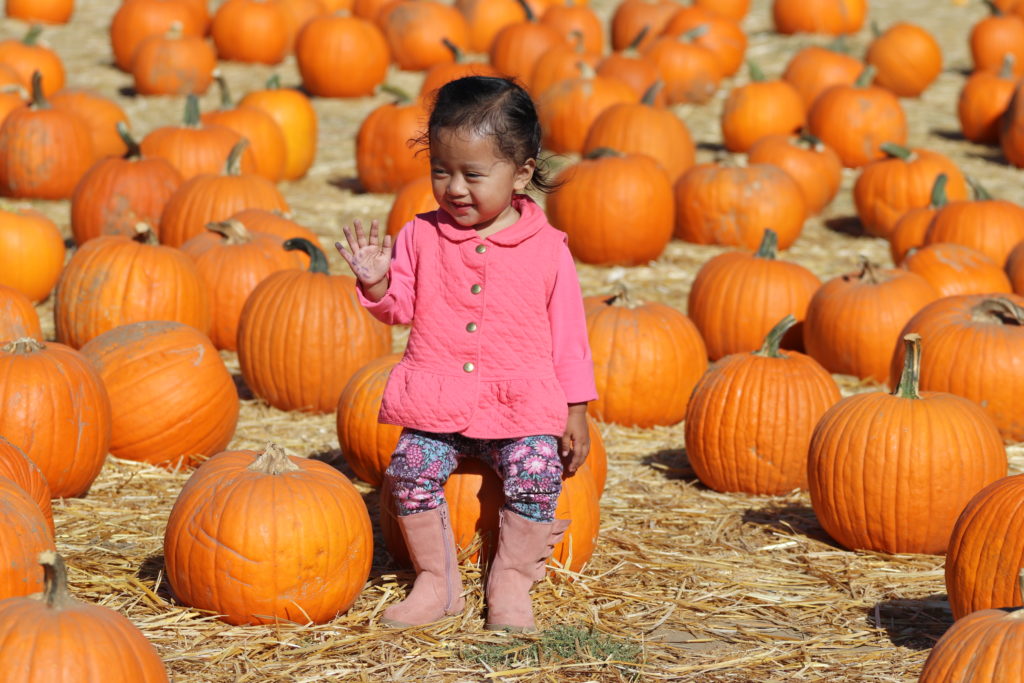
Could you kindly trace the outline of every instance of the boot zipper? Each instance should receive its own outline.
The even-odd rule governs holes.
[[[442,528],[441,540],[442,548],[444,548],[444,573],[446,597],[444,608],[444,613],[448,615],[453,601],[451,574],[451,554],[448,550],[448,537],[452,535],[449,522],[447,504],[441,508],[441,530]]]

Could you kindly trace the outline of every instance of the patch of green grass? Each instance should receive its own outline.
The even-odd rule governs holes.
[[[590,629],[564,625],[559,625],[541,632],[532,638],[518,637],[511,639],[506,643],[474,645],[461,653],[464,660],[477,662],[501,670],[541,666],[554,663],[589,663],[616,662],[611,665],[621,670],[628,680],[637,680],[640,672],[627,666],[638,662],[642,649],[634,643]]]

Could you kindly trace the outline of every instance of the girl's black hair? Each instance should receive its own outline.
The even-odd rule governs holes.
[[[528,186],[546,194],[561,185],[549,179],[545,161],[540,158],[542,135],[536,108],[529,94],[514,79],[482,76],[468,76],[448,82],[436,91],[426,134],[415,142],[428,147],[431,136],[441,129],[467,130],[489,135],[493,138],[499,153],[519,167],[531,158],[536,160],[536,168]]]

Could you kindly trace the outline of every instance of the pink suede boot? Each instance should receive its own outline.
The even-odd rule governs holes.
[[[406,599],[386,609],[380,621],[387,626],[398,627],[417,626],[437,621],[447,616],[461,613],[465,604],[453,533],[450,524],[447,504],[443,503],[435,509],[397,517],[416,573],[414,584]]]
[[[488,610],[485,629],[523,632],[536,630],[529,592],[533,584],[544,577],[547,563],[554,548],[564,535],[571,521],[560,519],[547,523],[531,521],[504,507],[500,512],[498,548],[488,576],[485,593]]]

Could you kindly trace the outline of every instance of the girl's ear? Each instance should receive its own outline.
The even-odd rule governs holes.
[[[517,168],[514,178],[514,191],[517,193],[522,193],[529,183],[536,169],[536,160],[530,157],[524,164]]]

